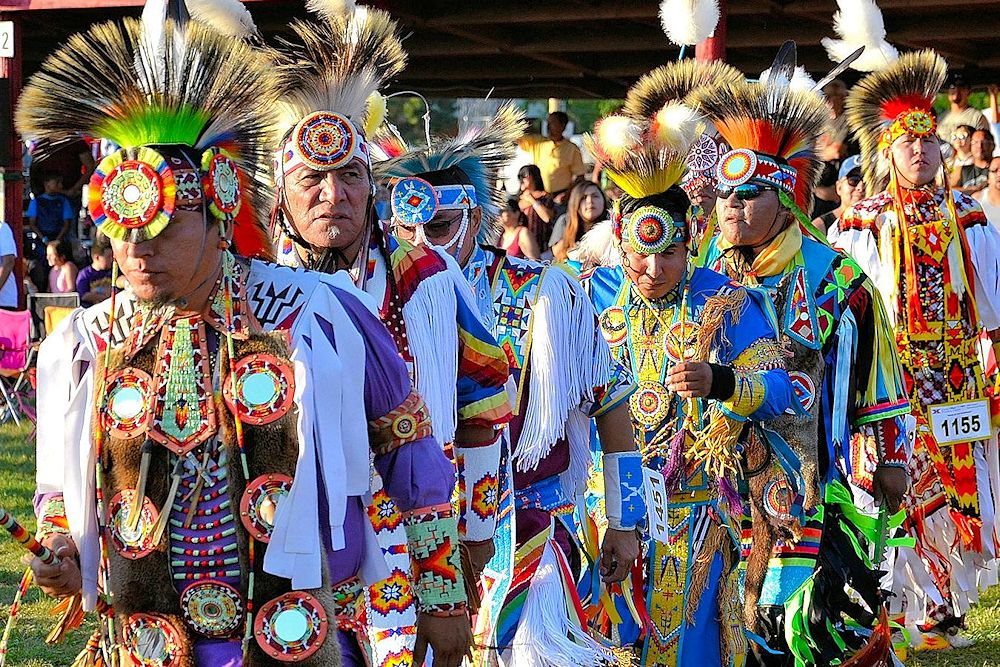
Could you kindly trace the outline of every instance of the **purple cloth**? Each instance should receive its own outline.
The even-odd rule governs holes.
[[[375,466],[383,480],[386,492],[394,499],[400,511],[405,512],[416,508],[449,503],[455,480],[454,466],[444,453],[440,444],[431,436],[414,441],[389,453],[375,456]],[[354,296],[337,288],[332,288],[354,324],[365,335],[366,357],[365,405],[368,421],[378,419],[397,407],[408,397],[412,387],[405,365],[399,356],[394,342],[382,323]],[[347,537],[345,549],[332,551],[326,539],[331,582],[336,583],[355,575],[359,572],[363,556],[365,528],[363,522],[368,520],[363,503],[359,498],[349,500],[345,519],[344,532]],[[321,520],[325,520],[328,510],[327,500],[321,497]],[[336,347],[335,333],[331,330],[326,333]]]
[[[338,630],[337,633],[337,638],[340,644],[341,651],[342,667],[367,667],[367,663],[364,657],[361,649],[354,634]]]
[[[203,639],[195,642],[194,652],[195,656],[195,664],[199,667],[242,667],[242,644],[240,640],[213,640]]]

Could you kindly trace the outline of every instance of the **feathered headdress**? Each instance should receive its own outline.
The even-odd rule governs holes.
[[[886,32],[881,11],[873,0],[838,0],[839,9],[834,15],[834,30],[841,39],[823,38],[821,42],[831,60],[841,62],[859,47],[864,47],[863,54],[850,65],[858,71],[869,72],[884,68],[897,60],[899,55],[895,47],[886,41]]]
[[[240,0],[185,0],[192,19],[212,27],[219,32],[232,37],[247,39],[259,37],[259,32],[250,13]]]
[[[792,89],[789,85],[742,82],[737,84],[701,89],[692,93],[692,102],[713,121],[718,132],[732,149],[719,162],[717,175],[720,186],[737,187],[745,183],[756,183],[777,188],[779,193],[791,198],[800,210],[808,210],[812,187],[821,165],[816,153],[817,139],[823,132],[828,116],[825,106],[816,93]]]
[[[390,201],[394,220],[409,225],[419,225],[430,221],[437,210],[470,210],[479,206],[483,212],[483,222],[480,228],[480,238],[488,238],[503,204],[502,196],[496,185],[499,171],[514,159],[517,141],[523,134],[526,127],[522,111],[506,103],[485,126],[471,128],[456,139],[433,141],[430,147],[408,152],[376,165],[377,181],[391,185]]]
[[[153,237],[168,225],[176,208],[199,210],[206,204],[216,218],[235,223],[234,241],[241,254],[270,256],[270,247],[260,216],[269,209],[268,189],[256,179],[264,177],[269,159],[273,107],[268,70],[257,51],[200,23],[163,20],[164,4],[148,6],[142,22],[132,19],[95,25],[74,36],[47,59],[25,87],[16,112],[16,126],[24,138],[41,141],[43,149],[84,137],[108,139],[121,148],[100,162],[90,182],[88,207],[93,220],[109,237],[139,241]]]
[[[618,114],[606,117],[595,124],[593,133],[583,137],[586,147],[602,163],[610,178],[625,192],[622,202],[616,202],[612,219],[616,237],[630,242],[637,251],[649,254],[660,252],[672,243],[689,240],[685,216],[687,205],[681,210],[668,211],[662,206],[650,203],[653,198],[674,199],[669,192],[679,182],[685,171],[688,152],[700,133],[701,118],[691,108],[673,100],[647,118]],[[624,221],[620,212],[623,204],[627,214]]]
[[[291,26],[296,39],[283,41],[274,52],[274,75],[277,82],[279,131],[287,138],[278,155],[276,180],[281,188],[283,175],[303,164],[317,170],[336,169],[356,158],[371,167],[366,137],[371,135],[385,117],[385,100],[378,92],[388,80],[403,71],[407,58],[397,33],[398,24],[385,12],[366,8],[353,11],[336,11],[329,2],[311,2],[310,6],[321,11],[321,20],[313,22],[295,21]]]
[[[934,98],[947,78],[947,64],[940,55],[929,49],[902,55],[894,64],[883,70],[867,75],[852,88],[845,105],[849,127],[861,145],[864,178],[869,194],[881,191],[886,185],[889,175],[889,164],[881,155],[882,151],[902,135],[932,136],[937,128],[932,109]]]

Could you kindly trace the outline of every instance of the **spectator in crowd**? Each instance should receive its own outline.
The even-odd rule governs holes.
[[[991,83],[987,88],[990,103],[988,108],[983,110],[983,113],[990,125],[990,130],[994,139],[994,154],[998,156],[997,146],[1000,145],[1000,98],[1000,86]]]
[[[865,186],[862,175],[860,157],[859,155],[852,155],[844,160],[841,165],[836,182],[836,192],[840,202],[836,208],[819,216],[813,220],[813,224],[821,231],[825,232],[830,243],[834,245],[839,232],[839,221],[845,210],[862,200],[865,196]]]
[[[961,167],[972,164],[973,160],[971,149],[971,143],[972,135],[975,130],[972,126],[966,125],[959,125],[952,134],[950,143],[954,150],[951,161],[952,169],[956,169],[960,170]]]
[[[1000,229],[1000,157],[991,158],[988,176],[988,185],[973,196],[980,204],[986,216],[990,223]]]
[[[950,140],[952,135],[960,125],[968,125],[976,129],[989,130],[989,124],[982,112],[969,105],[969,97],[971,90],[966,83],[961,73],[953,73],[948,87],[948,97],[951,108],[938,118],[938,136],[946,141]]]
[[[68,236],[75,214],[69,199],[62,191],[62,177],[58,172],[50,171],[43,176],[43,192],[38,194],[30,201],[27,214],[29,228],[41,239],[42,244],[47,244],[51,241],[61,241]]]
[[[537,165],[524,165],[518,172],[520,187],[518,199],[518,205],[522,215],[522,221],[534,237],[538,248],[548,248],[548,242],[556,216],[556,211],[552,197],[545,191],[541,174]]]
[[[76,288],[77,268],[72,259],[72,249],[68,241],[64,239],[57,241],[50,241],[46,246],[46,256],[48,263],[51,268],[49,273],[48,288],[50,292],[59,293],[65,293],[74,292]]]
[[[113,256],[112,249],[107,237],[101,235],[95,241],[90,250],[92,263],[78,272],[76,280],[76,290],[85,306],[93,305],[107,299],[111,294],[111,288]]]
[[[970,195],[984,189],[987,185],[988,174],[994,148],[992,135],[988,130],[978,129],[973,132],[970,143],[973,160],[972,164],[953,169],[950,178],[950,186]]]
[[[597,184],[589,181],[581,181],[572,188],[568,199],[567,212],[560,216],[553,229],[550,245],[554,261],[562,262],[569,259],[569,255],[586,232],[591,230],[595,224],[607,217],[608,203],[605,194]]]
[[[500,215],[500,219],[503,229],[499,244],[508,256],[539,260],[539,250],[534,237],[527,227],[523,225],[517,198],[509,197]]]
[[[547,121],[547,139],[536,142],[530,147],[534,163],[540,170],[544,190],[548,192],[558,204],[563,204],[574,181],[585,174],[585,167],[580,149],[571,141],[562,136],[569,122],[567,114],[561,111],[556,111],[549,114]]]
[[[0,222],[0,308],[10,310],[16,309],[18,305],[18,295],[17,282],[13,272],[17,261],[17,250],[13,233],[9,224],[5,222]]]

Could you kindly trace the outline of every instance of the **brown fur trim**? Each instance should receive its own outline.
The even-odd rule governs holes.
[[[126,559],[110,549],[111,583],[116,614],[123,617],[136,612],[157,613],[176,616],[179,609],[179,599],[169,568],[169,539],[166,533],[156,551],[138,560]],[[250,479],[272,472],[294,476],[298,457],[297,412],[294,407],[281,419],[266,425],[243,424],[244,441]],[[241,589],[246,592],[248,580],[249,537],[239,518],[237,509],[248,480],[244,477],[232,416],[217,393],[216,408],[220,423],[219,437],[228,449],[227,467],[230,505],[233,509],[239,555],[243,571]],[[117,439],[107,436],[103,462],[106,483],[105,498],[109,500],[122,489],[134,489],[137,484],[143,438]],[[340,653],[334,611],[334,600],[324,562],[323,589],[310,591],[323,605],[331,624],[323,647],[309,659],[295,663],[314,667],[336,667],[340,665]],[[169,489],[171,469],[169,451],[157,445],[153,452],[145,494],[158,509],[169,512],[170,508],[164,507]],[[258,542],[255,548],[255,608],[291,590],[289,581],[263,572],[266,545]],[[239,358],[255,353],[267,353],[287,359],[289,355],[287,337],[282,334],[265,334],[234,342],[235,356]],[[127,362],[121,349],[111,352],[109,368],[113,371],[128,365],[153,375],[159,339],[157,334]],[[266,656],[254,640],[244,646],[244,667],[263,667],[283,664]],[[228,358],[223,337],[215,367],[225,382],[228,377]],[[177,617],[182,635],[188,647],[194,637]],[[96,370],[98,378],[104,378],[103,368],[100,362]],[[192,656],[190,663],[184,661],[180,667],[195,667]]]

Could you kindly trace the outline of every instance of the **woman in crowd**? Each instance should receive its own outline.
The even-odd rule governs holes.
[[[49,292],[62,293],[75,292],[78,269],[72,260],[72,251],[69,241],[63,240],[49,242],[46,247],[46,259],[51,268],[49,274]]]
[[[536,240],[527,227],[522,224],[517,198],[512,197],[507,200],[504,210],[500,214],[500,220],[503,226],[503,230],[499,245],[505,251],[507,256],[539,260],[539,250]]]
[[[608,208],[606,195],[597,184],[589,181],[581,181],[574,186],[569,196],[566,213],[559,217],[553,229],[550,246],[555,261],[561,262],[569,259],[569,255],[586,232],[591,230],[595,224],[607,218]]]
[[[552,226],[556,217],[556,212],[553,200],[544,190],[543,182],[540,170],[536,165],[524,165],[518,172],[520,187],[518,202],[519,210],[523,216],[525,225],[534,237],[538,248],[546,248],[552,231]]]

